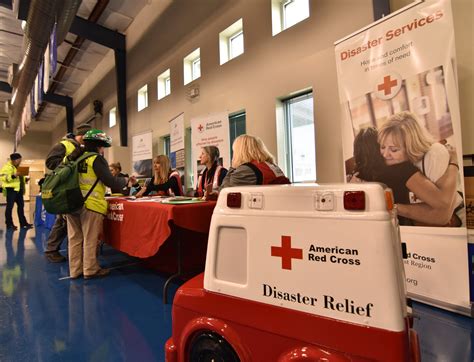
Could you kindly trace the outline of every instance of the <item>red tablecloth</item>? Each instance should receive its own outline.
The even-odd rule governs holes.
[[[186,236],[187,240],[192,233],[208,234],[215,202],[207,202],[179,205],[164,204],[157,202],[139,202],[131,201],[121,198],[109,199],[109,211],[104,223],[104,241],[119,250],[136,257],[145,258],[154,256],[165,242],[172,234],[174,226],[189,232]]]

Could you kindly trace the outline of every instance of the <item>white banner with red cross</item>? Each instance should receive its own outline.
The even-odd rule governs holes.
[[[206,166],[200,164],[200,156],[202,147],[209,146],[215,146],[219,148],[220,154],[220,158],[219,163],[228,169],[230,165],[230,146],[229,123],[228,112],[219,113],[195,118],[191,120],[191,125],[192,129],[191,133],[192,143],[192,160],[194,180],[194,185],[195,187],[198,173]]]
[[[408,258],[405,262],[408,292],[413,298],[451,310],[470,315],[471,307],[469,297],[467,243],[462,176],[462,148],[452,13],[450,0],[429,0],[414,3],[336,42],[335,49],[342,117],[343,151],[347,182],[383,182],[393,189],[401,227],[401,238],[408,246]]]

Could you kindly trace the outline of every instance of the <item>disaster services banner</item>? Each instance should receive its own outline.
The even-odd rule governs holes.
[[[177,168],[184,171],[185,163],[185,157],[184,126],[184,115],[182,112],[181,114],[169,121],[170,131],[170,158],[172,162],[172,168]]]
[[[148,132],[133,136],[132,141],[132,152],[133,174],[139,177],[152,177],[152,132]]]
[[[219,163],[227,168],[230,166],[230,146],[229,123],[228,113],[224,112],[203,117],[198,117],[191,120],[192,133],[192,163],[193,167],[194,183],[196,183],[198,173],[206,166],[200,164],[200,156],[202,147],[209,146],[215,146],[219,148],[220,154]]]
[[[449,0],[429,0],[413,4],[337,42],[335,48],[342,116],[343,150],[347,182],[383,182],[392,189],[397,207],[402,241],[407,244],[408,258],[404,260],[408,292],[413,298],[448,309],[464,313],[470,313],[467,250],[467,234],[463,193],[461,136],[451,4]]]

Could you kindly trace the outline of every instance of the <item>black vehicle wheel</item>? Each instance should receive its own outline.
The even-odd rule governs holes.
[[[240,360],[230,344],[222,337],[216,334],[210,332],[206,332],[198,335],[192,340],[190,349],[189,360],[192,362],[239,362]]]

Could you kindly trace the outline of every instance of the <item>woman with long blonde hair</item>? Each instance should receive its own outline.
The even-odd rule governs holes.
[[[182,191],[180,176],[178,170],[171,170],[171,163],[169,159],[166,155],[159,155],[154,158],[153,163],[153,168],[154,174],[152,179],[146,186],[142,187],[136,195],[138,197],[145,196],[154,191],[160,195],[171,196],[181,196],[183,192]]]
[[[290,182],[283,172],[275,163],[273,155],[269,152],[262,140],[258,137],[250,135],[241,135],[235,139],[232,147],[233,151],[232,165],[222,183],[221,188],[243,185],[286,184]]]
[[[459,190],[458,175],[459,168],[454,150],[450,150],[442,144],[434,141],[422,127],[413,113],[405,111],[394,115],[378,130],[378,142],[380,146],[380,152],[387,166],[403,165],[409,162],[415,166],[420,172],[412,172],[410,177],[406,177],[405,184],[409,193],[410,204],[401,203],[397,205],[399,215],[412,220],[426,224],[433,225],[461,226],[464,222],[463,197],[455,191]]]

